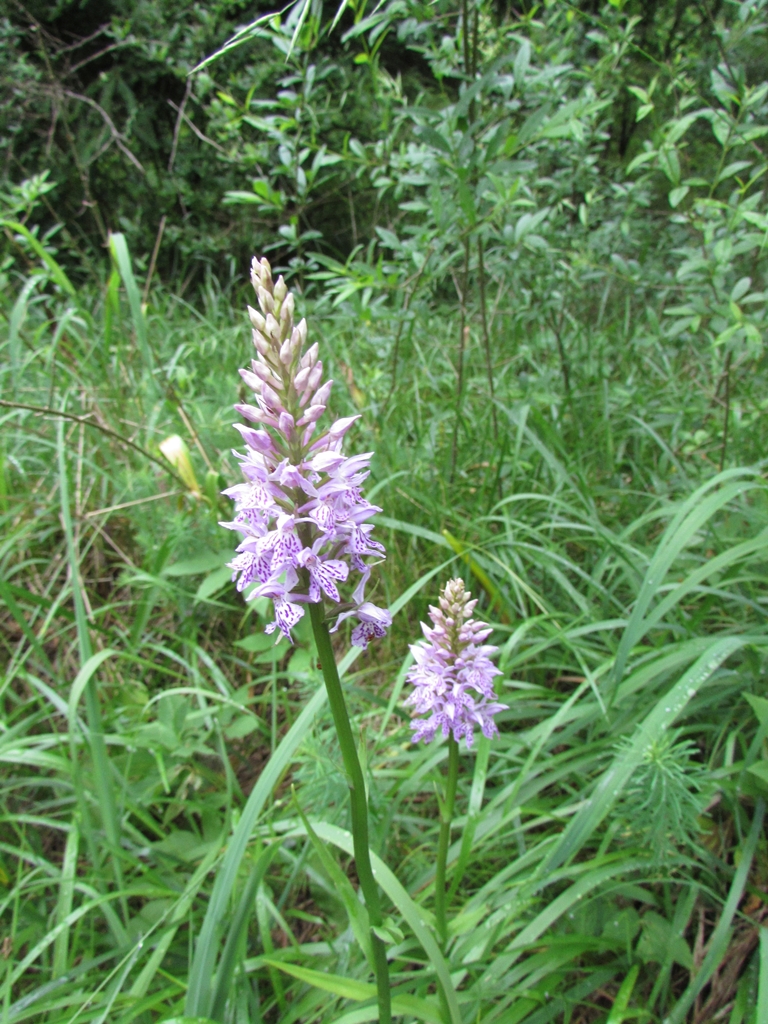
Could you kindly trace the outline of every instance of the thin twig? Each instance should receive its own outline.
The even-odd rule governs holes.
[[[562,340],[562,329],[563,313],[557,323],[553,316],[551,321],[553,332],[555,336],[561,365],[561,369],[567,397],[571,399],[571,391],[569,366]]]
[[[118,147],[142,174],[146,173],[145,169],[138,159],[127,146],[124,141],[124,136],[118,130],[108,113],[97,103],[89,97],[75,92],[71,90],[65,89],[62,94],[86,104],[96,110],[105,122],[111,134],[113,140]]]
[[[215,472],[215,468],[208,456],[191,421],[184,408],[180,398],[177,393],[173,389],[173,399],[177,405],[177,410],[186,428],[189,432],[209,471]]]
[[[177,109],[177,116],[175,124],[171,152],[169,158],[167,170],[171,173],[174,165],[176,156],[180,131],[186,105],[191,91],[192,83],[192,78],[187,80],[184,96],[181,104]]]
[[[183,492],[175,491],[169,491],[143,498],[122,503],[99,509],[89,511],[84,514],[83,518],[88,519],[101,515],[105,515],[117,511],[134,506],[151,502],[166,498],[178,497]]]
[[[159,225],[157,234],[151,257],[149,268],[143,291],[142,302],[147,303],[150,286],[154,272],[157,258],[165,227],[167,215],[163,214]]]
[[[113,43],[99,51],[85,58],[68,69],[66,73],[67,76],[71,75],[84,66],[93,61],[118,48],[122,48],[128,45],[133,45],[133,40],[123,40],[118,42]]]
[[[89,414],[85,417],[50,408],[23,403],[13,402],[0,399],[0,407],[29,411],[41,415],[65,419],[92,427],[133,449],[137,452],[157,465],[176,480],[184,488],[185,494],[188,489],[181,477],[176,474],[168,463],[162,461],[142,447],[129,439],[91,419]]]
[[[102,525],[90,520],[88,525],[92,527],[97,534],[101,536],[124,562],[131,568],[135,570],[138,568],[131,559],[110,536]]]
[[[227,150],[211,139],[206,136],[190,119],[182,110],[181,115],[183,120],[187,125],[200,140],[210,145],[223,154],[227,155]],[[168,98],[169,105],[178,112],[180,111],[179,106]]]
[[[77,42],[67,45],[62,45],[58,52],[59,54],[73,51],[90,42],[110,28],[110,23],[106,22],[89,35],[78,39]]]

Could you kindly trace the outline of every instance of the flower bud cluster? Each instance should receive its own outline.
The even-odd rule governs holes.
[[[338,420],[316,437],[317,423],[325,412],[333,381],[325,381],[316,343],[306,350],[307,325],[304,319],[294,326],[294,299],[280,276],[273,284],[270,264],[253,259],[251,277],[260,310],[249,308],[256,358],[240,374],[255,397],[255,404],[239,404],[234,407],[252,425],[235,424],[247,446],[244,455],[236,451],[245,481],[222,492],[235,500],[235,519],[222,525],[244,535],[230,566],[239,591],[253,584],[248,600],[264,596],[272,599],[276,620],[265,628],[268,633],[278,629],[285,638],[304,614],[304,605],[329,599],[339,612],[336,625],[351,615],[359,620],[352,633],[352,643],[365,647],[371,638],[383,636],[392,619],[387,611],[363,600],[372,565],[366,558],[382,559],[386,551],[371,535],[374,526],[369,521],[380,509],[364,499],[360,489],[369,472],[370,453],[346,458],[341,451],[343,438],[358,416]],[[352,571],[361,576],[349,600],[343,601],[337,585],[347,581]]]
[[[484,735],[490,739],[498,732],[493,716],[509,706],[497,702],[493,684],[494,677],[502,673],[490,662],[490,655],[498,651],[495,646],[482,644],[492,631],[486,624],[470,618],[477,603],[465,589],[463,580],[457,578],[448,582],[441,592],[438,609],[430,605],[429,613],[433,626],[421,624],[425,639],[409,647],[416,661],[406,677],[415,688],[404,703],[415,708],[414,716],[427,715],[413,720],[414,742],[424,740],[429,743],[440,729],[446,738],[450,733],[457,742],[464,736],[468,750],[472,746],[474,725],[479,725]]]

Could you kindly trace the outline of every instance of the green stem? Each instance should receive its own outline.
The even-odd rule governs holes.
[[[724,468],[728,439],[730,407],[730,373],[732,358],[732,350],[729,350],[726,357],[724,373],[725,383],[724,419],[723,434],[719,471],[722,472]]]
[[[330,638],[321,603],[311,603],[309,607],[312,626],[330,705],[340,745],[343,762],[349,784],[354,855],[357,873],[371,924],[371,940],[376,978],[380,1024],[391,1024],[391,998],[389,976],[385,945],[372,929],[382,925],[382,915],[378,890],[373,874],[370,857],[368,835],[368,809],[363,775],[339,677]]]
[[[441,810],[441,822],[438,846],[435,887],[435,901],[437,928],[444,948],[447,942],[447,917],[446,876],[447,856],[450,843],[450,834],[457,786],[459,763],[459,748],[458,743],[451,735],[448,740],[448,769],[444,799]]]

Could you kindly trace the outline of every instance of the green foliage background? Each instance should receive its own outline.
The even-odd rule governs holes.
[[[238,478],[230,423],[247,349],[248,259],[264,254],[286,275],[334,380],[334,414],[360,414],[352,448],[375,453],[368,495],[383,507],[379,595],[397,613],[389,639],[355,660],[342,636],[338,651],[369,777],[373,840],[385,902],[396,1012],[402,1019],[452,1022],[643,1021],[765,1023],[768,989],[766,797],[766,332],[768,216],[768,13],[764,2],[476,4],[348,3],[337,11],[309,1],[279,15],[241,3],[11,3],[0,20],[1,267],[0,598],[3,603],[0,864],[2,1021],[362,1021],[375,1019],[364,911],[354,891],[343,774],[308,630],[292,650],[263,636],[267,607],[242,604],[231,585],[220,489]],[[500,646],[501,737],[463,757],[454,843],[451,939],[442,951],[433,937],[435,819],[444,745],[413,747],[401,697],[413,642],[442,581],[461,573]]]

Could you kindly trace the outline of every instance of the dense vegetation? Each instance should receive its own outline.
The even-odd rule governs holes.
[[[338,11],[309,0],[280,15],[228,0],[106,3],[38,0],[6,6],[1,28],[0,469],[2,673],[0,874],[2,1022],[161,1022],[187,1015],[220,1022],[367,1021],[377,1017],[350,843],[346,786],[310,631],[300,623],[295,648],[264,635],[266,600],[245,605],[229,580],[233,539],[216,525],[230,510],[219,491],[238,479],[231,405],[246,395],[236,372],[249,358],[247,263],[254,252],[285,272],[332,373],[334,414],[359,414],[351,448],[376,453],[366,495],[383,507],[378,596],[395,614],[389,637],[361,654],[341,629],[337,648],[366,770],[396,1010],[401,1019],[492,1024],[651,1021],[763,1024],[768,1020],[767,664],[768,492],[765,479],[768,289],[768,12],[765,0],[514,4],[350,0]],[[404,699],[411,644],[442,582],[462,574],[499,646],[500,737],[463,754],[449,867],[453,884],[447,945],[434,930],[435,854],[445,743],[413,746]]]

